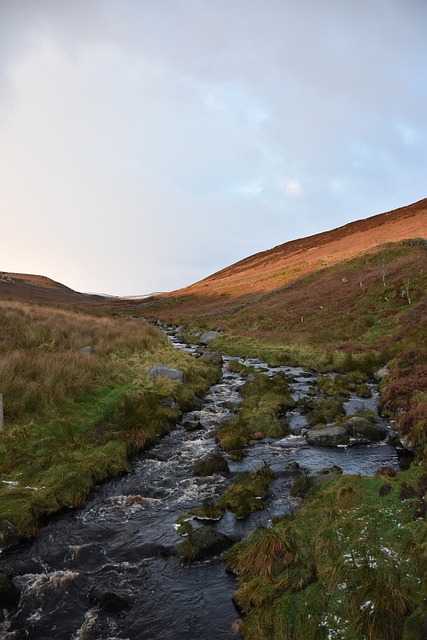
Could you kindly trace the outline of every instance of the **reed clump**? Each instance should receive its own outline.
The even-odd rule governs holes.
[[[214,452],[199,460],[194,464],[193,469],[193,473],[198,476],[207,476],[211,475],[215,473],[228,473],[229,469],[228,464],[224,456],[218,452]]]
[[[421,628],[427,613],[425,599],[427,594],[426,565],[426,522],[418,513],[419,500],[424,500],[425,488],[422,468],[412,468],[402,474],[407,485],[413,488],[414,498],[400,500],[401,482],[399,476],[388,478],[391,490],[379,498],[379,489],[384,481],[380,478],[367,478],[343,475],[309,493],[300,511],[275,523],[271,528],[261,527],[229,551],[226,556],[229,569],[237,574],[239,585],[235,600],[245,615],[242,630],[245,640],[256,640],[273,637],[277,640],[335,637],[356,640],[363,637],[378,640],[411,640],[422,636]]]
[[[262,373],[253,372],[239,391],[243,397],[243,405],[238,415],[225,422],[216,432],[216,439],[221,448],[227,451],[238,451],[255,440],[267,437],[282,437],[288,434],[288,427],[286,419],[286,412],[295,406],[295,402],[290,395],[289,385],[284,376],[278,375],[270,377]]]
[[[134,320],[110,317],[15,302],[0,302],[0,391],[3,395],[5,427],[0,436],[0,518],[8,519],[26,535],[34,534],[43,515],[52,513],[65,506],[80,506],[94,484],[129,470],[129,457],[170,429],[185,408],[205,392],[217,378],[218,368],[174,350],[160,331],[151,325]],[[185,385],[165,378],[152,379],[146,373],[158,361],[184,371],[188,381]],[[173,407],[164,406],[160,400],[168,395],[174,398]]]

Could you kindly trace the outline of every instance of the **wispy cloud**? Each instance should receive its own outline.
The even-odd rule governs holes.
[[[286,179],[283,184],[282,188],[284,192],[288,195],[292,197],[297,198],[301,196],[303,192],[301,182],[297,179]]]

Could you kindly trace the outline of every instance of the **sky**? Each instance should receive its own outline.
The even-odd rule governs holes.
[[[427,196],[427,2],[421,0],[137,0],[0,0],[0,270],[45,275],[79,291],[124,295],[169,291],[191,284],[243,258],[297,238],[304,237],[415,202]]]

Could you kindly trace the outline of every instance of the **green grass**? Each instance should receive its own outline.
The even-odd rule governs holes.
[[[83,503],[94,484],[129,470],[129,460],[136,451],[149,445],[159,436],[169,430],[182,413],[215,382],[219,369],[171,348],[162,333],[150,326],[125,320],[78,314],[74,312],[10,303],[0,305],[0,329],[7,342],[3,342],[0,354],[0,381],[5,410],[5,429],[0,435],[0,517],[9,520],[26,536],[36,533],[42,517],[67,506],[78,506]],[[154,379],[147,376],[149,369],[158,361],[184,371],[189,379],[185,385],[166,379]],[[171,395],[175,401],[175,408],[163,407],[161,399]],[[84,356],[78,350],[89,343],[93,348],[93,353]]]
[[[416,515],[421,501],[425,498],[427,480],[422,468],[418,467],[393,478],[342,476],[323,486],[311,490],[302,509],[294,517],[282,519],[270,529],[259,529],[227,553],[229,567],[237,573],[240,586],[235,598],[245,614],[243,632],[245,640],[272,638],[276,640],[340,638],[344,640],[359,640],[364,637],[374,640],[414,640],[421,637],[421,625],[427,613],[426,601],[427,589],[427,526],[425,520]],[[403,481],[413,489],[413,497],[404,499],[408,491],[402,493]],[[392,488],[386,492],[380,491],[385,483]]]
[[[182,536],[188,533],[188,521],[193,518],[219,520],[227,510],[233,513],[236,518],[243,519],[255,511],[264,510],[264,504],[263,499],[268,496],[270,485],[276,477],[275,473],[268,465],[264,465],[251,473],[243,473],[236,476],[231,483],[225,490],[219,499],[215,500],[209,499],[205,500],[202,506],[191,509],[188,513],[179,517],[176,522],[179,528],[178,531]]]
[[[288,434],[287,422],[285,416],[286,410],[295,407],[295,402],[290,395],[288,381],[281,375],[276,375],[272,377],[254,371],[239,391],[243,397],[243,405],[238,415],[225,422],[216,432],[216,439],[222,449],[229,451],[236,451],[256,440],[266,437],[282,437]]]

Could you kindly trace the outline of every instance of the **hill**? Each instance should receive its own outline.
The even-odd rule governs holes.
[[[288,242],[266,251],[256,254],[238,262],[189,287],[173,292],[177,295],[186,295],[208,291],[211,296],[215,292],[232,296],[251,293],[251,289],[258,291],[270,291],[296,278],[296,276],[306,274],[314,270],[346,260],[379,245],[409,238],[427,237],[427,198],[409,206],[354,222],[335,229],[304,238]]]
[[[404,240],[427,237],[427,198],[405,207],[356,221],[335,229],[285,243],[246,258],[219,271],[198,282],[172,292],[155,294],[150,296],[115,298],[78,292],[45,276],[0,272],[0,298],[45,303],[87,303],[101,308],[116,310],[130,308],[145,308],[148,316],[171,318],[170,308],[179,307],[179,316],[191,316],[232,310],[255,299],[261,294],[277,290],[307,275],[372,251],[383,245]]]
[[[230,355],[255,356],[274,364],[303,364],[319,369],[343,370],[352,366],[362,368],[365,360],[368,375],[372,375],[373,367],[389,363],[392,373],[387,387],[383,388],[383,409],[389,413],[403,433],[409,434],[421,455],[426,454],[427,392],[427,199],[406,207],[358,221],[330,231],[287,243],[247,258],[189,287],[129,305],[126,301],[118,301],[115,310],[200,330],[218,330],[221,334],[212,347]]]
[[[278,289],[301,277],[320,269],[342,262],[371,250],[383,244],[411,238],[427,238],[427,198],[411,205],[354,222],[333,230],[285,243],[242,260],[192,285],[145,301],[147,308],[149,302],[157,302],[156,306],[161,309],[169,303],[179,302],[181,316],[184,310],[190,314],[196,312],[202,307],[204,312],[224,310],[253,299],[257,294]]]
[[[273,520],[270,527],[260,527],[230,550],[227,559],[230,570],[236,574],[240,586],[234,599],[244,616],[241,629],[245,640],[340,637],[350,640],[363,637],[384,640],[416,640],[427,626],[427,523],[427,199],[412,205],[279,246],[251,256],[179,291],[138,299],[118,299],[82,294],[41,276],[0,273],[1,349],[0,388],[7,399],[5,418],[7,426],[0,447],[0,468],[6,481],[0,485],[0,516],[28,535],[36,531],[41,518],[67,505],[81,505],[94,483],[127,469],[127,457],[169,429],[182,411],[191,407],[218,375],[215,367],[171,347],[159,331],[146,322],[128,322],[128,315],[182,326],[178,335],[194,344],[208,328],[219,332],[208,348],[229,355],[258,357],[271,364],[305,365],[332,376],[319,376],[321,397],[307,407],[331,410],[313,430],[336,421],[345,424],[348,417],[336,414],[336,402],[345,392],[343,385],[358,384],[362,395],[364,384],[382,365],[380,410],[397,432],[397,440],[414,452],[414,463],[403,473],[383,466],[374,478],[343,474],[319,486],[301,468],[290,495],[305,498],[302,508],[293,516]],[[294,400],[286,397],[287,381],[279,375],[270,378],[243,366],[248,378],[242,390],[243,408],[216,432],[218,447],[237,461],[261,437],[277,437],[277,421]],[[148,368],[160,361],[183,369],[191,383],[172,389],[167,379],[153,387]],[[244,481],[236,495],[236,507],[245,502],[252,481],[243,473]],[[377,420],[369,411],[362,413],[364,421]],[[229,488],[219,499],[226,505]],[[235,371],[243,365],[233,360]]]
[[[59,304],[92,303],[102,300],[102,296],[80,293],[47,277],[38,275],[11,273],[2,271],[0,274],[0,299],[7,300],[12,300],[37,303],[48,303]]]

